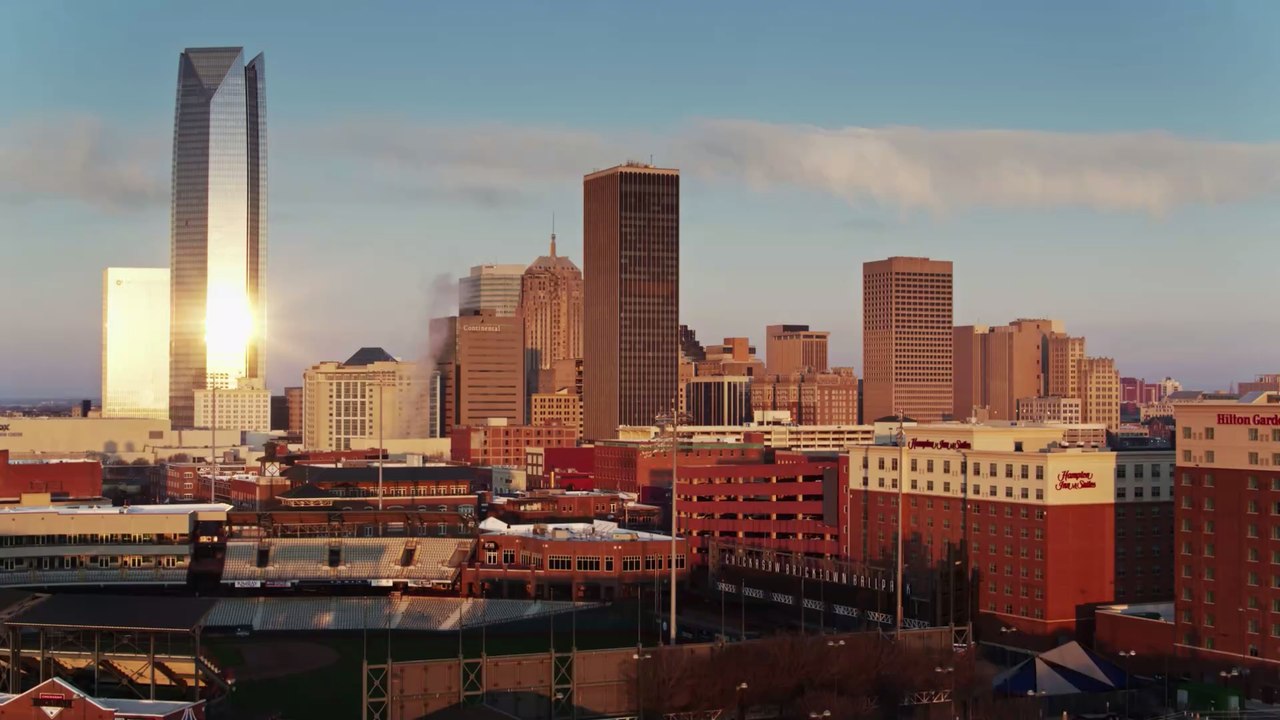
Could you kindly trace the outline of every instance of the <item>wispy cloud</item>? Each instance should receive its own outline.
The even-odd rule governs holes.
[[[168,137],[154,137],[112,128],[92,117],[60,117],[25,121],[0,127],[0,202],[14,203],[40,199],[69,200],[113,211],[134,209],[168,202],[169,170],[168,152],[171,142]]]
[[[1016,130],[934,130],[910,127],[828,129],[803,125],[784,125],[736,120],[708,120],[697,125],[679,138],[679,151],[694,172],[747,184],[762,191],[779,186],[806,188],[854,201],[870,200],[899,208],[938,211],[969,207],[1041,208],[1075,206],[1107,211],[1132,211],[1161,214],[1179,206],[1236,202],[1280,192],[1280,143],[1252,144],[1191,139],[1162,132],[1124,133],[1069,133]]]
[[[438,125],[405,120],[359,118],[301,128],[273,128],[273,195],[276,199],[375,198],[387,202],[443,201],[494,207],[525,201],[551,187],[574,185],[585,172],[658,151],[660,160],[706,182],[744,185],[763,193],[779,187],[825,193],[860,205],[869,202],[900,209],[942,212],[975,207],[1008,208],[1074,207],[1161,215],[1179,207],[1238,202],[1280,194],[1280,143],[1238,143],[1189,138],[1158,131],[1131,133],[1071,133],[1024,130],[939,130],[914,127],[834,128],[725,119],[699,120],[660,135],[504,124]],[[168,193],[168,138],[113,130],[90,118],[0,126],[0,195],[9,200],[39,197],[73,200],[113,210],[164,202]],[[324,173],[297,169],[323,163]]]

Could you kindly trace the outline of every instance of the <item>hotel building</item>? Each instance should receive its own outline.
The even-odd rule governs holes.
[[[417,363],[397,360],[381,348],[362,348],[344,362],[322,362],[304,371],[304,401],[303,444],[307,450],[348,450],[374,446],[379,439],[422,438],[427,434],[428,386],[423,368]]]
[[[1176,638],[1177,651],[1210,660],[1269,665],[1280,662],[1280,392],[1254,392],[1238,398],[1175,404],[1177,433],[1176,502]]]
[[[841,554],[852,560],[881,564],[895,562],[900,497],[905,530],[903,536],[906,583],[927,598],[940,567],[957,560],[966,565],[974,586],[978,615],[974,620],[989,641],[999,627],[1012,627],[1029,636],[1060,638],[1074,635],[1079,623],[1090,622],[1089,606],[1114,600],[1117,593],[1117,522],[1123,528],[1122,539],[1143,543],[1143,555],[1125,546],[1126,583],[1142,569],[1151,577],[1166,576],[1172,560],[1159,540],[1140,539],[1128,524],[1140,518],[1146,535],[1150,525],[1168,521],[1144,490],[1139,500],[1117,490],[1117,452],[1063,446],[1064,429],[1059,426],[992,426],[946,423],[905,427],[903,444],[854,447],[841,460],[841,484],[845,496],[840,498]],[[1151,593],[1162,583],[1153,579]]]

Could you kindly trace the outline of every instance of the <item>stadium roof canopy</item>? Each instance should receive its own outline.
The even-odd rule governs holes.
[[[7,621],[9,625],[25,627],[109,630],[130,630],[142,632],[192,632],[202,625],[205,617],[215,604],[216,599],[204,598],[58,594],[50,596],[31,607],[19,612]]]

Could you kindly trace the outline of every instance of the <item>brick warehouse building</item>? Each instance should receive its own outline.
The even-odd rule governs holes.
[[[1205,660],[1264,667],[1274,686],[1280,661],[1280,392],[1257,392],[1235,399],[1175,405],[1177,431],[1176,506],[1175,640],[1177,653]]]
[[[16,500],[24,493],[50,493],[54,500],[60,500],[101,497],[102,493],[102,465],[95,461],[39,462],[10,462],[9,451],[0,448],[0,500]]]
[[[671,454],[660,442],[615,440],[599,442],[595,445],[594,462],[595,488],[636,493],[640,495],[642,501],[655,501],[666,496],[670,489],[671,473]],[[749,434],[744,443],[696,442],[681,442],[678,460],[679,466],[759,463],[764,460],[765,450],[760,437]]]
[[[545,426],[511,425],[501,420],[492,420],[485,424],[456,427],[451,431],[451,457],[453,461],[477,466],[508,467],[526,467],[526,449],[530,447],[573,447],[576,443],[578,432],[576,427],[564,426]]]
[[[1143,486],[1142,497],[1135,499],[1138,485],[1129,479],[1116,484],[1118,453],[1093,448],[1063,447],[1063,428],[1055,426],[937,424],[905,427],[905,444],[855,447],[840,462],[842,497],[838,498],[842,555],[853,561],[892,565],[896,550],[898,481],[903,478],[905,583],[915,589],[903,602],[910,613],[913,594],[927,599],[936,589],[940,569],[954,563],[967,568],[978,629],[989,639],[1010,627],[1027,636],[1046,639],[1072,636],[1092,615],[1092,607],[1115,599],[1120,568],[1125,569],[1125,583],[1144,572],[1143,594],[1157,594],[1169,585],[1168,537],[1151,526],[1167,525],[1167,453],[1159,480]],[[1161,488],[1159,501],[1153,498],[1152,486]]]
[[[605,600],[635,596],[669,578],[672,546],[670,536],[641,531],[620,529],[616,523],[597,520],[593,522],[509,525],[494,517],[481,522],[479,543],[474,559],[463,570],[461,579],[463,594],[471,596],[506,597],[524,597],[542,599]],[[676,569],[681,580],[687,575],[685,539],[678,539],[676,549]]]

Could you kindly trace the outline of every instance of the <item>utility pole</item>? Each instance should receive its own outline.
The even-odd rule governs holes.
[[[379,449],[378,468],[378,507],[380,514],[383,509],[384,488],[383,483],[383,472],[385,447],[384,442],[384,417],[383,408],[385,400],[385,388],[381,374],[377,376],[378,399]],[[379,535],[382,536],[383,519],[379,517]]]

